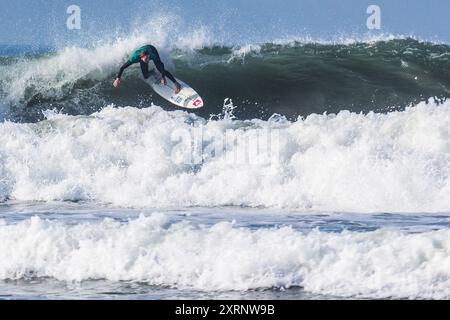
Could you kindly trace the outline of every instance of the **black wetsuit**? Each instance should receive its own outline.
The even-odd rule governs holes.
[[[145,79],[147,79],[150,75],[149,68],[149,64],[144,62],[140,59],[139,55],[142,51],[146,51],[149,56],[149,61],[152,59],[156,67],[163,77],[169,78],[173,83],[177,83],[176,79],[175,79],[171,73],[164,69],[164,65],[160,58],[159,54],[155,47],[151,45],[145,45],[134,52],[131,58],[121,67],[119,72],[117,76],[120,79],[125,69],[134,64],[139,62],[141,67],[142,72]]]

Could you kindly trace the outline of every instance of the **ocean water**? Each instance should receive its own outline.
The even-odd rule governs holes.
[[[126,57],[149,38],[141,32],[86,45],[49,48],[1,46],[0,56],[0,299],[450,299],[450,45],[398,36],[329,42],[310,39],[273,40],[244,44],[219,44],[198,32],[173,42],[160,25],[148,31],[169,69],[200,92],[207,105],[195,114],[175,108],[159,98],[141,81],[138,68],[127,69],[120,89],[112,89],[111,82]]]
[[[255,209],[233,207],[169,209],[115,209],[84,203],[31,203],[4,204],[0,208],[0,262],[0,290],[2,299],[189,299],[332,299],[405,298],[440,299],[448,297],[449,231],[450,215],[397,214],[381,213],[368,214],[325,212],[307,213],[293,210]]]

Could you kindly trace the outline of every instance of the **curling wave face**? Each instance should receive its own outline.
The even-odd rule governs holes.
[[[229,118],[210,120],[182,111],[168,112],[157,106],[142,109],[108,107],[89,116],[72,116],[50,112],[46,113],[47,120],[32,124],[7,122],[0,123],[0,199],[31,200],[41,201],[66,200],[70,201],[87,200],[121,206],[137,207],[196,206],[255,206],[322,210],[368,212],[448,212],[450,205],[450,132],[450,102],[438,105],[430,101],[399,112],[359,114],[343,111],[336,115],[314,115],[291,122],[280,116],[275,116],[267,121],[257,119],[249,121],[233,120]]]
[[[187,39],[177,39],[178,47],[168,47],[164,36],[154,38],[154,43],[161,51],[167,67],[176,71],[176,75],[198,90],[206,102],[206,107],[197,114],[203,117],[220,112],[224,98],[231,98],[239,107],[234,114],[240,119],[267,119],[274,113],[282,114],[292,120],[312,113],[337,112],[344,110],[359,112],[402,110],[407,106],[416,104],[431,97],[441,100],[450,97],[450,49],[448,45],[422,42],[409,38],[392,38],[366,42],[326,43],[288,41],[284,43],[273,42],[235,46],[212,46],[206,33],[196,32]],[[152,102],[172,110],[170,106],[157,96],[139,79],[140,75],[138,68],[127,70],[121,90],[112,90],[111,83],[119,67],[130,53],[149,39],[139,34],[88,48],[69,47],[53,52],[32,54],[25,57],[12,56],[0,58],[0,100],[6,109],[5,116],[16,121],[34,122],[43,118],[42,111],[55,108],[74,115],[92,113],[111,103],[118,105],[147,106]]]

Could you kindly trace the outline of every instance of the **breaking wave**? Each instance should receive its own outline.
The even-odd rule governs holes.
[[[83,200],[130,207],[203,206],[220,206],[229,205],[367,212],[429,212],[448,211],[450,207],[450,103],[436,104],[431,101],[397,112],[360,114],[343,111],[335,115],[313,115],[293,121],[276,114],[268,120],[233,120],[230,115],[208,120],[184,111],[166,111],[155,105],[143,109],[108,107],[89,116],[73,116],[47,111],[45,120],[37,123],[25,124],[6,121],[0,124],[0,199],[49,201],[56,200],[76,201]]]
[[[315,230],[304,234],[289,227],[253,230],[235,227],[232,223],[222,222],[209,227],[193,226],[185,222],[170,224],[162,213],[122,223],[108,219],[96,223],[88,222],[72,225],[43,219],[35,217],[13,225],[0,220],[0,279],[32,279],[38,277],[50,277],[64,281],[77,281],[103,279],[115,281],[138,281],[154,285],[210,291],[302,287],[307,292],[345,297],[449,299],[450,295],[449,259],[450,255],[449,230],[430,231],[418,234],[410,234],[397,230],[382,229],[372,232],[361,233],[345,231],[341,233],[326,233]]]

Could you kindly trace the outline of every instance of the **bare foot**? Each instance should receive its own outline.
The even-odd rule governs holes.
[[[175,90],[175,94],[177,94],[181,91],[181,87],[179,83],[176,83],[175,86],[176,87]]]

